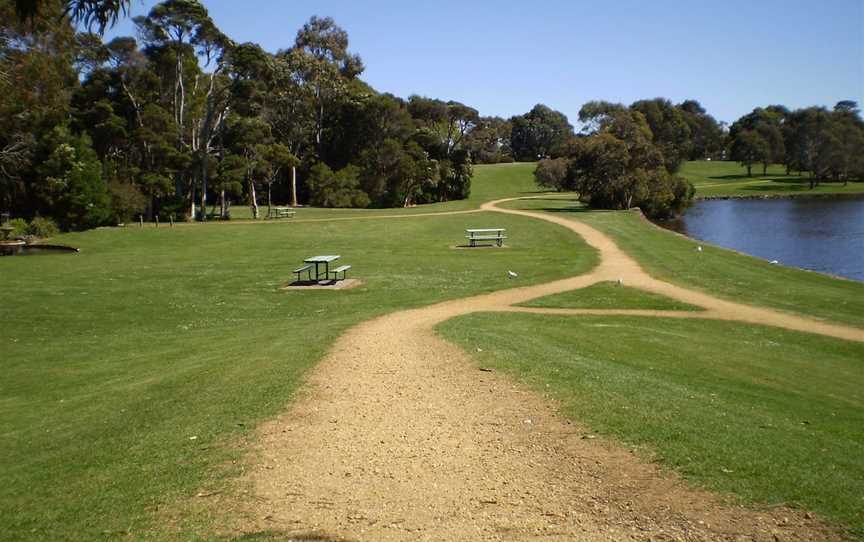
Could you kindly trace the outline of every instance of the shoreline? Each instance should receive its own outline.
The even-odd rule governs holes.
[[[802,193],[780,194],[759,194],[715,195],[699,196],[698,194],[694,196],[693,201],[730,200],[734,200],[738,199],[743,200],[780,199],[811,198],[814,199],[833,198],[838,199],[864,199],[864,192],[858,193]]]

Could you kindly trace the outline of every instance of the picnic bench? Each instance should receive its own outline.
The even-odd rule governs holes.
[[[507,238],[505,234],[506,229],[502,228],[487,228],[483,229],[466,229],[466,238],[468,239],[470,247],[476,247],[478,242],[485,241],[492,241],[499,247],[503,246],[503,241]]]
[[[296,274],[298,283],[305,272],[308,281],[334,280],[333,281],[345,280],[347,271],[351,269],[352,265],[342,265],[331,270],[330,264],[340,259],[341,255],[320,255],[307,258],[304,261],[304,265],[292,271]]]
[[[333,280],[338,281],[339,273],[343,274],[342,275],[342,280],[345,280],[346,276],[346,272],[351,269],[351,265],[343,265],[330,272],[333,276]]]
[[[293,271],[297,277],[297,281],[299,282],[303,273],[307,273],[308,279],[310,281],[312,280],[311,271],[314,266],[311,264],[307,264]]]
[[[293,218],[297,212],[289,207],[270,207],[268,214],[268,219]]]

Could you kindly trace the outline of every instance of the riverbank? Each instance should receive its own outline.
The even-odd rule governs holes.
[[[785,167],[781,165],[771,165],[763,175],[761,166],[753,166],[753,177],[748,177],[745,168],[736,162],[724,161],[690,161],[683,164],[678,174],[694,184],[697,199],[776,198],[801,197],[827,197],[864,196],[864,182],[850,182],[845,185],[838,182],[823,182],[811,189],[809,177],[802,175],[786,175]]]

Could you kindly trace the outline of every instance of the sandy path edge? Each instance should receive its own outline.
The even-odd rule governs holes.
[[[262,425],[246,479],[254,490],[240,504],[245,520],[235,527],[237,533],[276,531],[293,540],[314,535],[320,540],[679,540],[704,541],[842,540],[840,533],[806,513],[782,508],[758,511],[727,505],[716,495],[693,488],[621,446],[586,436],[587,430],[558,416],[555,403],[497,374],[478,371],[467,354],[434,334],[434,326],[452,317],[479,311],[511,311],[559,314],[586,314],[578,310],[532,309],[511,306],[539,297],[584,287],[600,281],[622,279],[626,284],[706,308],[705,312],[678,312],[674,317],[727,319],[770,325],[864,342],[864,330],[814,321],[771,310],[732,303],[653,279],[606,236],[582,223],[543,214],[496,208],[498,201],[483,205],[482,209],[534,217],[568,227],[601,252],[601,263],[591,273],[545,284],[507,290],[390,314],[359,324],[340,337],[323,361],[309,375],[306,388],[283,415]],[[667,311],[605,311],[609,314],[668,316]]]

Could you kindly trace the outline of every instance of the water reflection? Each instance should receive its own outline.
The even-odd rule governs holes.
[[[798,267],[864,281],[864,199],[796,199],[740,200],[713,200],[697,202],[674,227],[691,237],[770,260],[778,260],[781,264]]]

